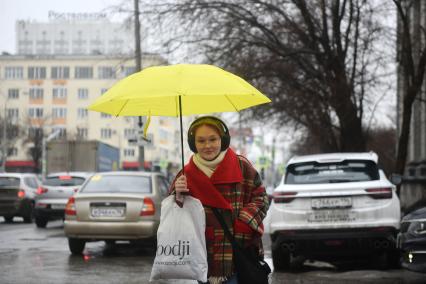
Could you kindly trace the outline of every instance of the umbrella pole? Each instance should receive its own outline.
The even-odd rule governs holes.
[[[185,174],[184,171],[184,156],[183,139],[183,134],[182,117],[182,110],[181,97],[179,94],[179,111],[180,123],[180,127],[181,145],[181,157],[182,171],[183,175]]]

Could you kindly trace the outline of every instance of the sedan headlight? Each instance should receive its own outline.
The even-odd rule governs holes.
[[[409,227],[408,228],[408,232],[412,234],[417,236],[422,235],[426,236],[426,220],[417,220],[419,221],[415,221],[411,222]]]

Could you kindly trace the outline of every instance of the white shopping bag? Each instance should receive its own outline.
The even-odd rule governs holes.
[[[206,244],[205,239],[205,214],[203,206],[199,200],[190,196],[185,196],[182,209],[175,202],[175,196],[171,195],[162,201],[161,210],[161,219],[157,234],[157,250],[151,273],[150,281],[161,279],[184,279],[197,280],[203,282],[207,282],[207,269],[208,271]]]

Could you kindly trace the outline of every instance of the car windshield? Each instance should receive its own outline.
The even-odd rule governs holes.
[[[81,191],[83,193],[152,193],[151,184],[151,178],[144,176],[118,175],[94,175],[90,180],[84,187]]]
[[[19,187],[20,183],[20,179],[15,177],[0,177],[0,187],[6,187],[8,186]]]
[[[49,186],[78,186],[83,184],[85,180],[85,178],[66,175],[62,175],[64,176],[47,177],[43,184]]]
[[[325,163],[311,162],[307,162],[289,165],[287,169],[285,183],[288,184],[301,184],[324,183],[335,183],[350,182],[379,180],[379,172],[376,162],[365,160],[346,160],[341,162]]]

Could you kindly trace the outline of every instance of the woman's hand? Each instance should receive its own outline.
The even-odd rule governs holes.
[[[182,175],[178,177],[175,182],[176,200],[183,202],[183,195],[187,194],[189,191],[189,189],[187,187],[187,181],[185,176],[183,175]]]

